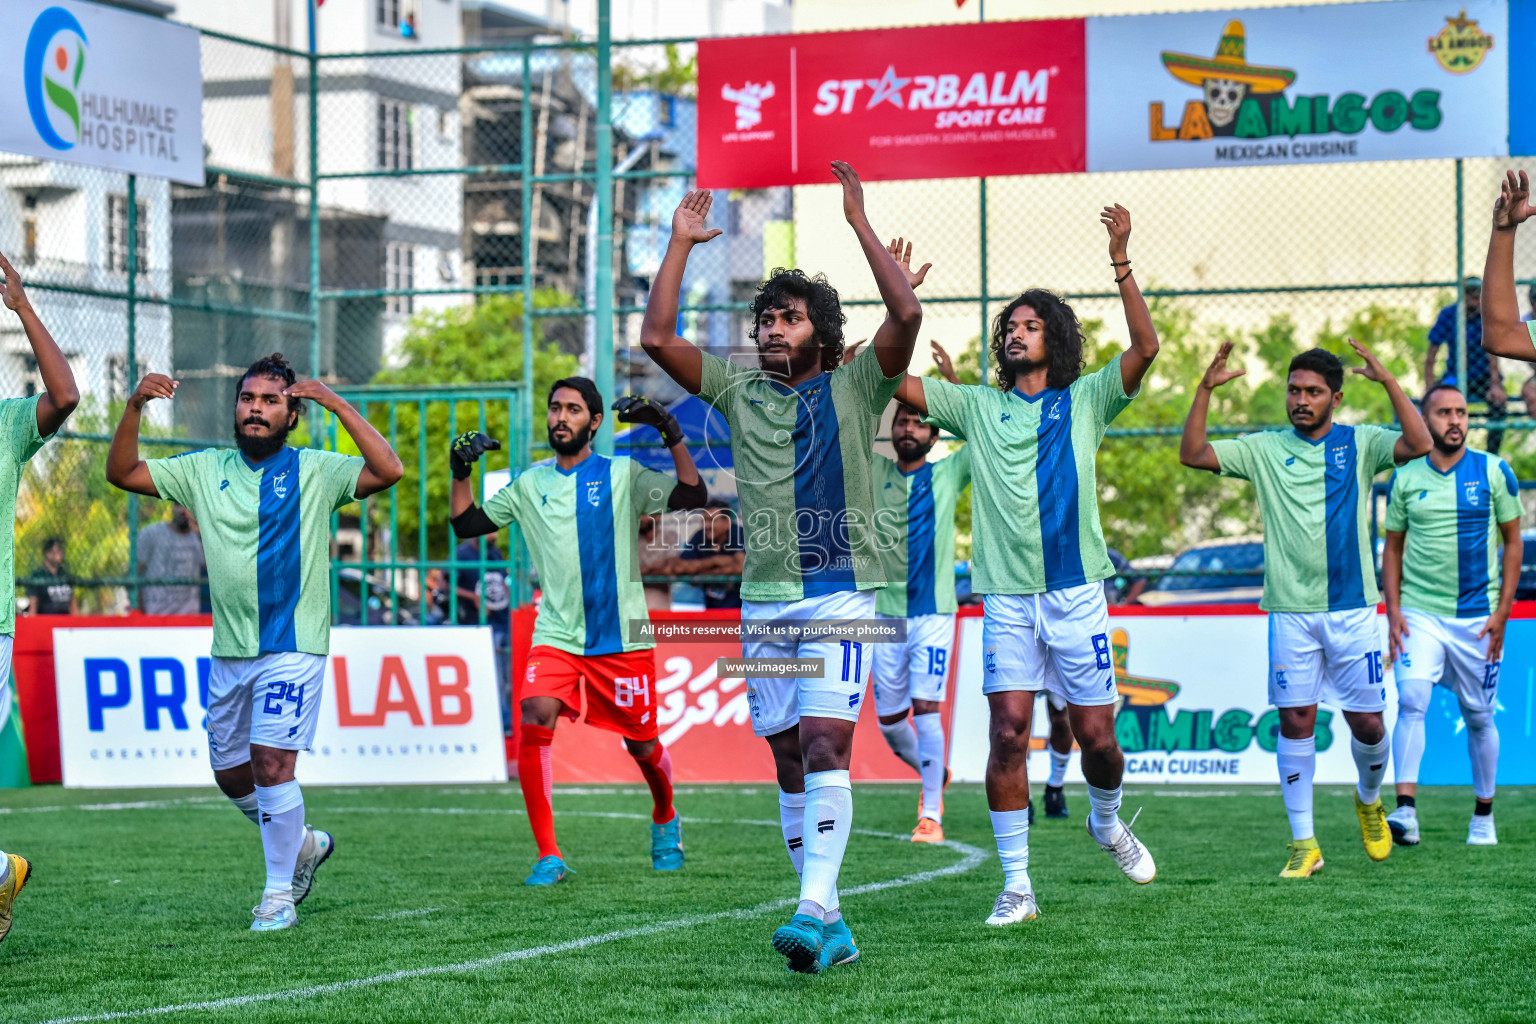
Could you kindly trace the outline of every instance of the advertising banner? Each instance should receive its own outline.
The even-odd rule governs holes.
[[[1507,152],[1509,28],[1504,0],[1406,0],[1394,2],[1098,18],[1088,20],[1088,171],[1244,166],[1293,163],[1497,156]]]
[[[301,781],[319,784],[371,784],[505,781],[506,775],[490,628],[443,627],[335,628],[326,670],[319,725],[312,750],[299,756],[297,772]],[[208,696],[211,632],[209,628],[55,629],[55,658],[64,784],[68,787],[132,787],[211,784],[204,722]]]
[[[6,0],[6,30],[0,52],[0,150],[200,185],[204,182],[201,111],[202,89],[199,33],[193,28],[105,6],[61,0]]]
[[[1510,104],[1509,151],[1511,155],[1527,156],[1536,155],[1536,110],[1527,99],[1536,94],[1536,0],[1509,0],[1508,22],[1509,52],[1509,72],[1508,95],[1518,99]]]
[[[698,180],[701,186],[740,188],[832,182],[829,161],[848,160],[865,180],[934,178],[1069,172],[1085,170],[1084,22],[1078,18],[898,29],[701,40],[699,44],[698,109]]]

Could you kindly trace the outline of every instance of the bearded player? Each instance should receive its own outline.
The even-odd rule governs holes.
[[[1181,439],[1180,460],[1184,465],[1252,482],[1264,525],[1264,591],[1260,607],[1268,613],[1269,699],[1281,716],[1276,761],[1292,836],[1281,878],[1307,878],[1324,865],[1314,828],[1315,725],[1321,700],[1340,708],[1349,727],[1358,780],[1353,799],[1367,855],[1378,862],[1389,855],[1392,845],[1379,792],[1390,752],[1383,716],[1387,694],[1376,618],[1377,592],[1370,539],[1368,505],[1374,476],[1428,452],[1432,440],[1424,422],[1395,379],[1368,349],[1351,339],[1350,345],[1366,364],[1353,372],[1384,387],[1403,430],[1337,424],[1333,417],[1343,398],[1344,366],[1337,356],[1317,348],[1296,355],[1288,368],[1286,401],[1291,430],[1254,433],[1208,442],[1206,424],[1212,390],[1245,373],[1226,367],[1233,343],[1223,343],[1198,385]]]
[[[588,724],[619,734],[653,794],[651,857],[655,870],[678,870],[684,863],[682,823],[673,805],[671,756],[660,743],[656,714],[654,641],[643,628],[649,621],[638,561],[638,523],[640,516],[704,507],[707,495],[675,416],[649,400],[625,396],[614,404],[620,421],[655,426],[673,458],[677,479],[652,471],[625,457],[610,458],[592,452],[591,439],[604,417],[601,397],[591,379],[575,376],[554,382],[548,398],[546,424],[555,462],[527,469],[479,508],[470,481],[474,461],[500,443],[480,433],[461,434],[451,444],[451,523],[457,538],[470,538],[493,533],[515,522],[520,525],[543,590],[520,701],[519,781],[539,855],[525,885],[554,885],[572,873],[557,843],[553,820],[550,748],[559,717],[577,721],[583,708],[580,681],[585,678]]]
[[[43,391],[33,396],[0,401],[0,514],[8,525],[0,533],[0,577],[11,581],[0,590],[0,731],[16,716],[10,681],[15,626],[14,545],[15,502],[25,465],[62,426],[79,402],[79,393],[67,360],[32,307],[24,291],[21,276],[1,253],[0,270],[6,278],[0,286],[0,301],[19,317],[43,384]],[[0,852],[0,942],[11,929],[15,899],[34,871],[32,863],[19,855]]]
[[[399,458],[384,438],[350,405],[318,380],[300,381],[279,353],[254,362],[237,383],[233,426],[237,448],[195,451],[168,458],[140,460],[138,446],[142,410],[151,399],[173,400],[179,382],[159,373],[147,374],[128,401],[108,452],[106,479],[123,490],[180,503],[196,517],[204,542],[213,608],[213,636],[206,722],[210,762],[219,788],[260,830],[266,865],[266,883],[250,930],[275,931],[297,924],[296,906],[308,896],[317,870],[336,848],[331,834],[306,825],[303,794],[294,773],[298,751],[310,749],[317,726],[330,633],[330,517],[337,509],[393,486],[404,474]],[[286,445],[306,398],[333,414],[361,451],[361,457]]]
[[[834,628],[875,618],[875,590],[886,585],[872,530],[871,448],[878,421],[909,364],[923,313],[912,288],[928,267],[909,277],[868,224],[860,180],[849,165],[834,160],[831,170],[843,187],[843,211],[870,266],[887,313],[868,350],[842,365],[844,319],[836,290],[823,277],[776,269],[752,300],[750,336],[758,348],[746,366],[704,352],[676,334],[679,293],[691,249],[721,233],[705,227],[712,196],[706,189],[688,193],[674,214],[670,243],[650,292],[642,332],[644,350],[684,389],[707,400],[727,420],[747,540],[741,592],[743,627],[776,626],[773,639],[743,643],[747,659],[821,659],[823,672],[810,677],[748,677],[748,697],[755,734],[768,740],[780,787],[781,823],[786,846],[801,881],[800,902],[790,922],[776,931],[772,943],[793,970],[812,974],[860,955],[837,902],[837,879],[852,825],[851,746],[870,665],[868,645],[860,640],[799,633],[799,625]]]
[[[1467,731],[1475,803],[1466,841],[1472,845],[1497,845],[1492,808],[1499,743],[1494,713],[1505,630],[1518,587],[1523,553],[1517,480],[1510,466],[1495,455],[1466,447],[1467,413],[1466,398],[1453,384],[1432,387],[1420,403],[1434,446],[1428,455],[1410,462],[1394,473],[1387,507],[1382,578],[1389,623],[1389,663],[1394,662],[1399,704],[1392,740],[1397,808],[1386,820],[1396,843],[1416,846],[1421,838],[1415,803],[1419,768],[1425,745],[1425,717],[1434,685],[1443,685],[1456,696]]]
[[[1091,797],[1087,831],[1129,879],[1144,885],[1155,878],[1154,859],[1119,816],[1124,759],[1115,735],[1114,704],[1117,696],[1103,580],[1114,575],[1098,517],[1095,456],[1109,423],[1131,403],[1159,350],[1158,337],[1126,255],[1132,220],[1119,205],[1104,208],[1099,217],[1109,235],[1109,252],[1131,339],[1128,348],[1094,373],[1083,374],[1083,334],[1075,312],[1059,296],[1044,290],[1028,290],[1010,302],[994,320],[991,342],[999,386],[961,386],[929,378],[907,377],[897,398],[925,412],[929,421],[967,440],[972,460],[973,591],[984,595],[983,688],[991,712],[986,792],[1005,882],[986,923],[1001,926],[1027,921],[1039,913],[1028,870],[1029,791],[1027,765],[1036,693],[1045,688],[1064,698]]]

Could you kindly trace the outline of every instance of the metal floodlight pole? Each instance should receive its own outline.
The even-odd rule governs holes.
[[[316,0],[308,0],[308,59],[309,97],[308,123],[309,131],[309,308],[311,333],[309,347],[310,377],[319,377],[321,372],[320,247],[321,243],[320,214],[318,136],[319,65],[317,51]],[[322,445],[322,415],[318,405],[310,402],[309,417],[309,430],[312,445]]]
[[[987,178],[982,175],[979,179],[979,291],[980,328],[979,339],[979,385],[987,384],[989,355],[988,336],[989,256],[988,231],[988,207]],[[985,22],[985,0],[979,0],[978,21]]]
[[[136,313],[137,242],[139,227],[137,215],[136,174],[129,173],[127,177],[126,189],[127,221],[125,265],[127,269],[126,312],[126,362],[125,377],[130,395],[137,384]],[[137,554],[137,538],[140,514],[138,495],[130,491],[127,506],[128,522],[129,608],[138,608],[139,596]]]
[[[597,292],[597,239],[599,227],[599,216],[598,203],[589,205],[586,240],[587,264],[585,278],[585,309],[595,309]],[[583,369],[589,373],[594,372],[596,364],[597,338],[597,320],[595,316],[587,318],[583,355]],[[620,175],[632,169],[647,153],[647,146],[637,146],[614,170],[614,176]]]
[[[1467,364],[1466,310],[1465,306],[1464,217],[1463,202],[1464,190],[1462,158],[1457,158],[1455,164],[1456,231],[1456,308],[1454,366],[1458,389],[1465,397],[1468,391]],[[1426,388],[1433,382],[1425,381]]]
[[[518,422],[512,432],[517,441],[512,465],[517,469],[523,469],[531,464],[534,402],[533,397],[534,328],[533,305],[536,246],[532,221],[532,193],[531,64],[532,52],[525,50],[522,58],[519,162],[522,239],[522,371],[523,393],[516,405],[519,410]],[[524,544],[519,543],[519,527],[513,525],[508,546],[516,560],[516,603],[520,606],[532,601],[531,572]]]
[[[607,402],[613,397],[614,340],[613,335],[614,301],[613,289],[612,144],[611,106],[612,90],[611,57],[611,0],[598,0],[596,164],[596,175],[594,204],[598,226],[596,244],[596,301],[592,307],[596,330],[596,339],[593,375],[598,393]],[[594,451],[611,456],[613,449],[612,417],[605,415],[599,432],[593,439]]]

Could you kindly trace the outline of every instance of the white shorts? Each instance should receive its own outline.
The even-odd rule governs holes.
[[[251,744],[286,750],[310,750],[317,727],[326,659],[322,656],[298,652],[266,653],[254,658],[212,658],[206,720],[211,768],[220,771],[249,762]]]
[[[954,638],[955,616],[951,613],[919,616],[905,619],[905,641],[901,643],[876,643],[871,645],[875,702],[878,715],[883,717],[908,711],[914,700],[942,702],[948,677]],[[901,622],[901,618],[876,614],[878,620]]]
[[[14,639],[13,635],[0,635],[0,730],[4,729],[9,720],[14,703],[11,684],[12,670],[12,656]]]
[[[1431,686],[1438,684],[1444,686],[1454,694],[1462,706],[1470,710],[1486,710],[1492,707],[1496,695],[1501,662],[1487,662],[1488,638],[1478,636],[1488,618],[1450,618],[1404,609],[1407,631],[1402,652],[1395,665],[1395,677],[1400,693],[1417,682],[1423,685],[1425,699]]]
[[[1304,707],[1326,702],[1346,711],[1384,711],[1387,702],[1376,609],[1368,608],[1312,613],[1274,612],[1269,614],[1268,643],[1270,664],[1268,698],[1275,707]]]
[[[1117,699],[1106,599],[1102,583],[1096,582],[1034,595],[987,595],[984,599],[983,644],[983,693],[1048,690],[1071,704],[1082,706],[1112,705]]]
[[[871,648],[878,645],[847,640],[774,642],[743,641],[744,658],[820,658],[825,662],[822,676],[798,678],[748,677],[747,695],[755,735],[765,738],[796,726],[802,716],[839,719],[856,723],[871,664]],[[849,591],[788,602],[742,602],[742,622],[792,620],[825,622],[874,619],[875,591]]]

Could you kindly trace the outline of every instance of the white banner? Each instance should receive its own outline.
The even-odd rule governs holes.
[[[317,732],[312,751],[300,755],[296,774],[303,782],[319,784],[372,784],[506,781],[506,771],[490,628],[437,626],[333,629]],[[211,628],[145,628],[57,629],[54,634],[61,752],[65,787],[136,787],[211,784],[204,720],[210,664]]]
[[[1291,163],[1497,156],[1508,152],[1508,16],[1504,0],[1407,0],[1395,2],[1090,18],[1087,25],[1088,171],[1218,167]]]
[[[6,28],[0,47],[0,150],[200,185],[204,182],[200,37],[193,28],[118,9],[67,0],[5,0]]]
[[[1267,699],[1267,615],[1144,616],[1111,614],[1111,636],[1119,692],[1124,700],[1116,719],[1117,732],[1126,760],[1125,782],[1278,784],[1274,749],[1279,715]],[[981,691],[982,618],[961,618],[950,765],[955,781],[983,781],[988,749],[988,709]],[[1323,705],[1318,712],[1316,783],[1355,783],[1357,774],[1350,750],[1348,727],[1338,709]],[[1032,782],[1040,786],[1051,770],[1045,740],[1050,729],[1044,701],[1037,702],[1028,770]],[[1067,776],[1070,782],[1083,783],[1079,757],[1074,753]],[[1388,700],[1388,732],[1395,718],[1395,700]],[[1378,617],[1385,649],[1386,619]],[[1389,697],[1397,692],[1387,670]]]

